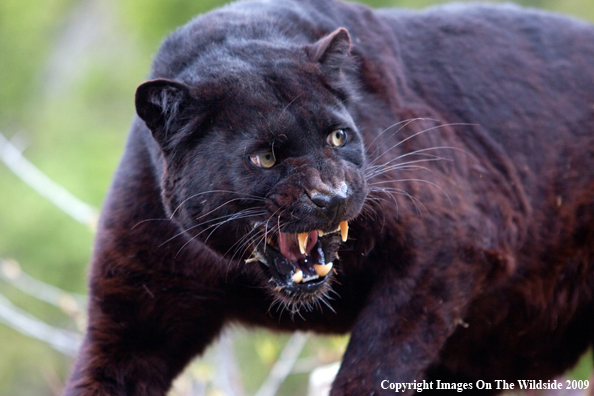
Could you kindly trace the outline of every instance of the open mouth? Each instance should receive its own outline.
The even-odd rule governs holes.
[[[316,292],[331,276],[334,262],[338,258],[337,251],[341,244],[347,240],[348,234],[348,221],[342,221],[336,229],[328,232],[317,230],[300,233],[287,233],[279,232],[274,236],[266,237],[266,244],[257,246],[246,263],[257,261],[265,265],[271,277],[270,281],[274,283],[277,289],[283,290],[288,293],[296,292],[308,294]]]

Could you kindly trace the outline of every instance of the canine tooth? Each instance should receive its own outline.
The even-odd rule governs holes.
[[[308,238],[309,233],[305,232],[306,233],[299,233],[298,236],[298,241],[300,252],[305,255],[306,254],[306,250]]]
[[[303,272],[299,269],[298,268],[292,277],[295,283],[299,283],[302,281],[303,277]]]
[[[334,263],[330,262],[325,265],[318,264],[314,264],[313,266],[315,271],[320,277],[322,277],[328,274],[332,268]]]
[[[318,237],[321,237],[325,235],[323,231],[321,230],[316,231],[318,232]]]
[[[348,222],[346,221],[342,221],[339,226],[340,228],[342,240],[344,242],[346,242],[348,235]]]

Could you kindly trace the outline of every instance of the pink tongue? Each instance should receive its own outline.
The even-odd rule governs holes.
[[[287,259],[293,262],[295,262],[300,258],[306,257],[300,251],[299,247],[297,234],[291,234],[279,232],[278,239],[278,243],[281,254]],[[306,253],[309,254],[315,244],[316,244],[318,237],[317,231],[313,230],[308,235],[306,250]]]

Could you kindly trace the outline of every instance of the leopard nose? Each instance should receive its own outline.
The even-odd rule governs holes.
[[[326,193],[317,191],[310,193],[310,199],[317,207],[321,209],[326,216],[333,222],[340,219],[338,218],[343,215],[345,211],[345,207],[347,199],[347,187],[344,183],[339,190]]]

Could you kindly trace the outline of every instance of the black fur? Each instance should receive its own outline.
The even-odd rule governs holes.
[[[172,34],[164,43],[155,60],[150,78],[136,92],[137,118],[102,213],[90,277],[89,329],[65,394],[72,395],[163,395],[190,359],[201,353],[227,323],[241,323],[285,331],[308,330],[352,335],[331,395],[392,394],[381,383],[440,379],[455,382],[553,378],[572,366],[593,340],[594,227],[594,26],[565,17],[511,6],[451,5],[418,12],[391,10],[373,11],[359,4],[327,0],[284,0],[271,2],[243,1],[202,15]],[[295,234],[307,232],[307,256],[298,252]],[[349,239],[343,243],[335,230],[342,221],[349,221]],[[333,270],[321,277],[312,264],[334,262]],[[271,167],[257,166],[261,154],[275,162]]]

